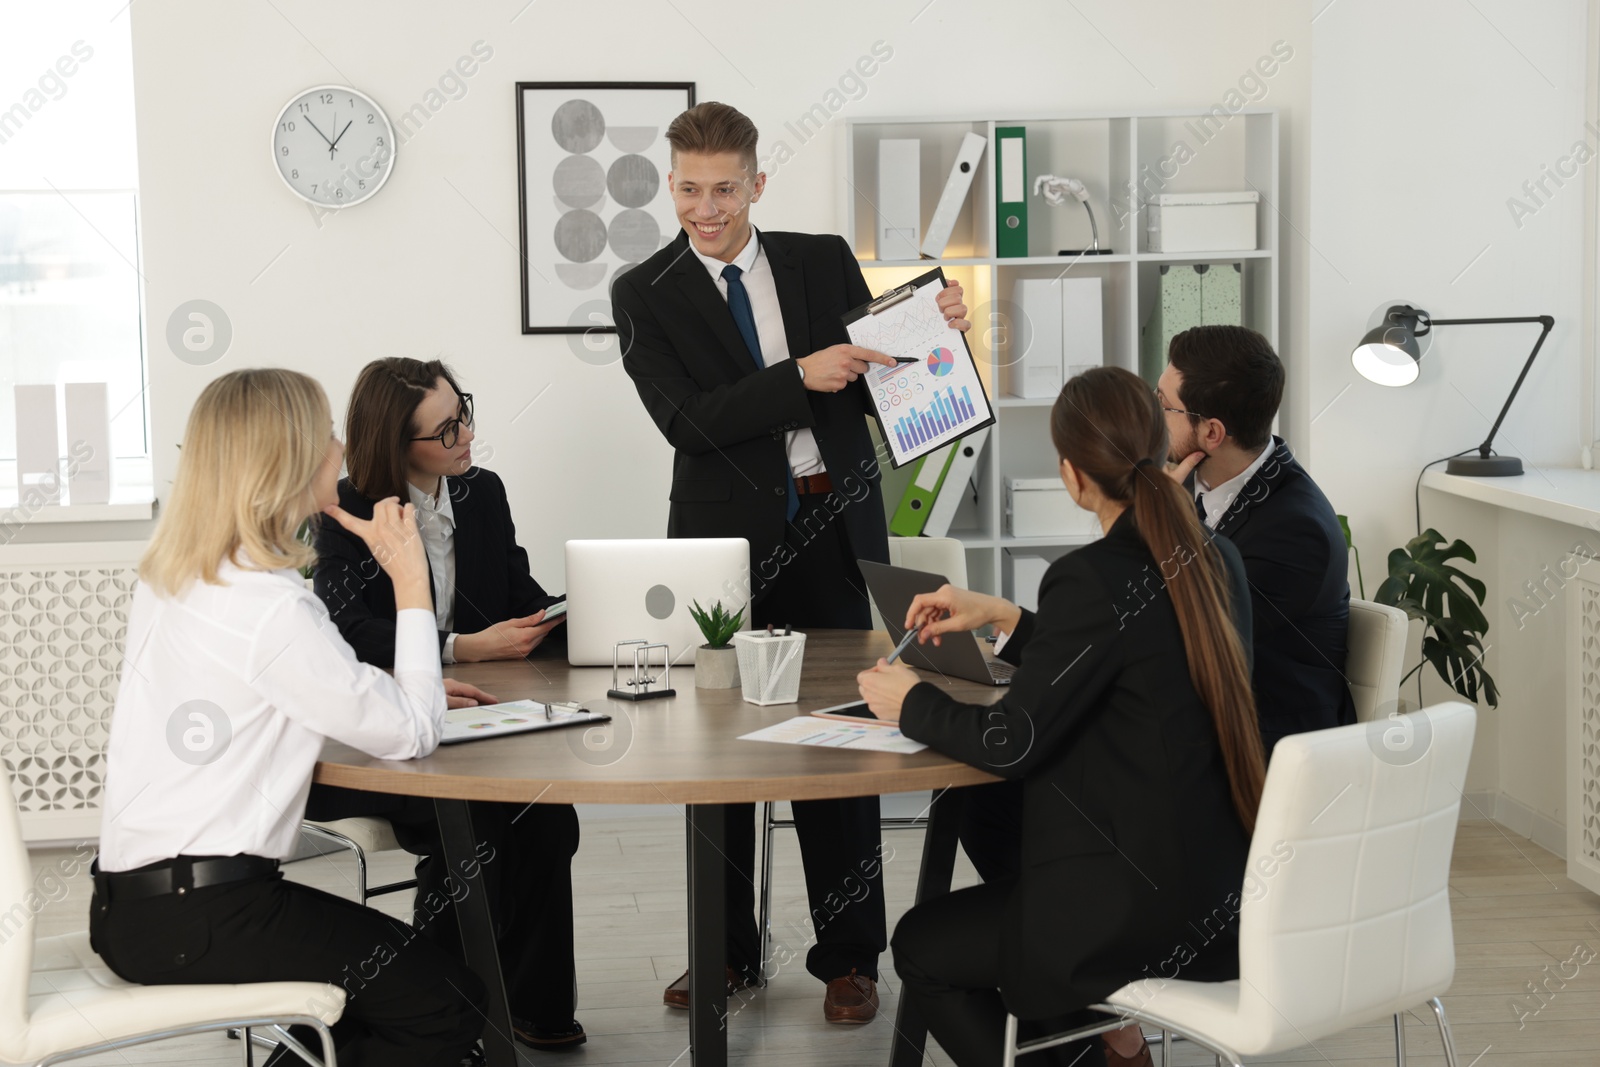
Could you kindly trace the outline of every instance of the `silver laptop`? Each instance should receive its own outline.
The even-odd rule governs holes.
[[[639,539],[571,540],[566,542],[567,637],[569,662],[573,665],[612,665],[614,647],[620,641],[640,639],[669,645],[672,665],[693,665],[696,648],[704,641],[688,610],[695,600],[708,611],[719,600],[728,611],[745,610],[748,625],[749,579],[749,543],[743,538],[709,539]],[[625,649],[620,661],[631,666],[632,649]],[[652,662],[661,663],[660,652],[652,653]]]
[[[941,645],[913,642],[901,658],[911,666],[984,684],[1002,686],[1010,683],[1015,666],[986,656],[982,643],[972,632],[944,635]],[[919,594],[934,592],[948,582],[942,575],[868,561],[857,561],[873,600],[892,639],[898,644],[905,632],[903,622],[914,598]]]

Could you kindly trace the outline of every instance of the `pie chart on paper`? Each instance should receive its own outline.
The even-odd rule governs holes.
[[[951,350],[943,347],[937,347],[931,352],[927,360],[927,366],[930,373],[936,377],[943,377],[947,375],[955,368],[955,357]]]

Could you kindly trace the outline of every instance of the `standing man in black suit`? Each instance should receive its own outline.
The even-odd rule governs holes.
[[[888,561],[887,532],[876,457],[865,421],[872,404],[863,377],[874,364],[893,365],[891,358],[850,344],[841,316],[872,298],[849,245],[840,236],[756,232],[748,214],[766,186],[755,157],[759,133],[748,118],[727,104],[707,102],[680,114],[667,129],[674,164],[668,180],[683,231],[675,241],[614,282],[612,298],[624,365],[649,413],[675,451],[668,530],[671,537],[745,537],[751,546],[752,623],[870,629],[870,606],[856,560]],[[807,956],[807,970],[827,984],[823,1014],[831,1022],[865,1022],[877,1013],[877,960],[887,941],[882,891],[878,797],[794,803],[816,938]],[[754,807],[736,804],[727,811],[729,985],[757,983],[762,970],[760,936],[754,925]],[[939,298],[947,320],[967,329],[961,289],[953,283]],[[688,1008],[687,974],[664,994],[668,1006]],[[730,590],[731,599],[743,602],[747,590]]]
[[[1167,418],[1175,477],[1191,485],[1203,523],[1231,540],[1241,553],[1252,593],[1254,648],[1253,685],[1267,754],[1282,736],[1355,722],[1354,706],[1345,674],[1349,604],[1347,548],[1333,507],[1284,442],[1269,431],[1282,398],[1285,376],[1282,364],[1264,336],[1241,326],[1212,325],[1191,328],[1173,337],[1157,394]]]

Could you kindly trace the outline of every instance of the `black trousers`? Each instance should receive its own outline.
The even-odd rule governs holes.
[[[894,962],[901,981],[903,1002],[959,1067],[990,1067],[1001,1064],[1006,1012],[999,990],[1001,926],[1013,883],[1008,881],[962,889],[915,906],[898,922],[893,939]],[[1030,1055],[1031,1067],[1105,1067],[1099,1037]],[[1018,1026],[1021,1040],[1059,1032],[1095,1020],[1087,1013],[1050,1020],[1024,1021]]]
[[[965,788],[959,837],[964,850],[985,883],[994,883],[1021,876],[1021,836],[1023,801],[1023,784],[1021,780],[1009,780]]]
[[[347,1002],[340,1020],[332,1027],[340,1067],[456,1067],[477,1041],[484,1024],[485,995],[481,983],[470,971],[406,924],[348,900],[285,880],[276,874],[139,900],[106,900],[97,892],[90,902],[90,942],[114,973],[128,981],[150,985],[304,981],[332,983],[346,990]],[[314,999],[304,1014],[320,1014]]]
[[[496,928],[499,955],[511,1014],[516,1021],[547,1029],[563,1029],[575,1021],[575,974],[571,863],[580,842],[579,820],[572,805],[470,802],[477,856],[486,857],[482,869]],[[413,925],[456,961],[464,959],[454,903],[464,889],[458,879],[449,879],[432,799],[391,796],[313,784],[307,817],[322,820],[378,814],[390,821],[403,848],[419,857],[415,867],[418,884],[413,909]]]
[[[807,971],[824,982],[856,972],[876,981],[878,957],[887,948],[887,927],[883,895],[879,798],[869,797],[794,802],[792,806],[803,860],[813,935],[804,935],[804,923],[792,924],[774,915],[774,958],[780,968],[805,950]],[[758,573],[751,624],[816,628],[871,629],[871,616],[864,584],[842,520],[827,505],[827,494],[800,496],[800,511],[787,529],[785,561],[774,572]],[[755,923],[755,805],[727,806],[726,856],[728,963],[753,978],[761,972],[760,938]]]

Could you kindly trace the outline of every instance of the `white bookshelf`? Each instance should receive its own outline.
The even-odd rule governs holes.
[[[949,532],[966,544],[969,584],[986,591],[1011,595],[1008,555],[1019,552],[1053,558],[1091,539],[1079,536],[1015,538],[1004,531],[1003,498],[1006,477],[1053,477],[1058,467],[1047,424],[1053,400],[1018,399],[1001,393],[993,323],[1003,321],[1011,289],[1018,278],[1097,277],[1102,281],[1103,363],[1138,372],[1140,328],[1154,307],[1162,265],[1209,263],[1240,264],[1243,322],[1279,346],[1279,141],[1277,112],[1271,109],[1245,109],[1222,121],[1202,110],[950,119],[863,118],[846,120],[841,191],[844,231],[875,294],[937,266],[962,283],[975,317],[968,337],[998,416],[977,471],[977,502],[968,491]],[[969,131],[985,136],[987,145],[943,259],[935,260],[879,260],[876,255],[874,198],[877,194],[877,141],[886,138],[917,138],[921,144],[921,224],[925,230],[949,173],[962,136]],[[1156,192],[1251,191],[1258,191],[1257,250],[1176,254],[1149,252],[1142,204]],[[1027,128],[1029,257],[1000,258],[995,255],[994,128],[1021,125]],[[1032,194],[1032,179],[1048,172],[1084,181],[1107,255],[1062,257],[1055,250],[1087,248],[1092,243],[1087,215],[1075,201],[1056,209]],[[885,469],[885,499],[891,514],[910,475]],[[1190,150],[1182,163],[1176,146],[1181,142]]]

